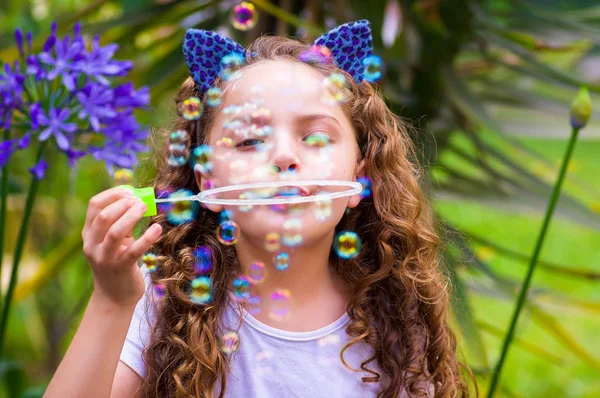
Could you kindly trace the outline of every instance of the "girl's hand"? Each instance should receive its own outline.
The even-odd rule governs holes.
[[[82,232],[83,244],[83,251],[91,266],[94,276],[94,293],[115,304],[122,306],[135,305],[144,293],[145,287],[143,275],[136,263],[159,237],[162,230],[159,224],[154,224],[136,241],[132,235],[133,228],[142,217],[146,209],[145,204],[128,190],[123,188],[111,188],[96,195],[90,199],[86,217],[85,225]]]

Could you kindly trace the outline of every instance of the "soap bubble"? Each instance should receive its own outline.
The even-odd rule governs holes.
[[[251,199],[254,197],[253,196],[252,192],[248,191],[246,192],[244,192],[239,195],[239,199]],[[239,205],[238,208],[240,212],[248,212],[252,210],[253,206],[251,205]]]
[[[233,27],[238,30],[245,31],[252,29],[256,25],[258,18],[258,14],[253,4],[248,2],[242,2],[233,8],[230,14],[230,21]]]
[[[310,63],[333,64],[333,59],[331,51],[328,47],[320,45],[313,45],[308,49],[303,51],[299,56],[299,60],[303,62]]]
[[[180,147],[183,149],[188,147],[189,146],[190,138],[188,132],[185,130],[176,130],[171,133],[169,137],[169,142],[170,146],[175,147]]]
[[[189,135],[186,130],[176,130],[170,134],[169,139],[169,143],[168,150],[169,148],[168,164],[173,167],[180,167],[186,164],[189,157],[189,144],[190,140]]]
[[[357,181],[363,186],[363,190],[360,195],[362,199],[369,198],[372,194],[371,187],[371,183],[370,179],[366,176],[360,176]]]
[[[363,75],[364,79],[370,82],[375,82],[381,79],[382,76],[383,64],[381,57],[374,55],[370,55],[362,59],[362,64],[364,67],[364,73]]]
[[[297,218],[290,219],[286,219],[283,224],[283,228],[284,232],[282,240],[283,244],[288,246],[293,247],[297,246],[301,244],[303,240],[301,233],[302,229],[302,220]]]
[[[115,185],[129,185],[133,184],[134,178],[134,174],[133,170],[129,169],[121,168],[123,169],[118,169],[114,171],[113,177]]]
[[[201,172],[205,173],[209,173],[212,171],[213,165],[211,157],[212,153],[212,146],[204,144],[195,148],[192,152],[190,160],[194,169],[197,164],[199,167]]]
[[[256,296],[251,296],[247,301],[247,309],[249,313],[255,315],[261,312],[261,300],[260,296],[254,295]]]
[[[166,292],[166,286],[162,283],[155,283],[153,287],[154,293],[156,296],[157,297],[161,298],[165,296]]]
[[[245,64],[245,59],[242,54],[235,52],[225,55],[221,60],[221,76],[224,80],[228,80],[232,78],[241,68]]]
[[[198,202],[191,200],[182,200],[171,202],[171,208],[167,215],[168,220],[171,224],[178,225],[195,219],[199,210],[199,206]],[[185,198],[193,195],[192,191],[185,189],[180,189],[170,194],[168,198]]]
[[[212,282],[210,277],[204,276],[200,276],[191,281],[189,288],[189,297],[191,301],[197,304],[208,304],[212,299]]]
[[[196,271],[200,274],[207,274],[211,272],[212,268],[212,253],[211,249],[207,246],[199,246],[194,251],[195,264],[194,265]]]
[[[237,241],[239,237],[240,231],[239,227],[235,222],[231,221],[223,221],[219,226],[217,230],[217,237],[220,242],[225,245],[234,245]]]
[[[236,300],[241,301],[250,298],[250,282],[248,278],[244,276],[241,276],[233,280],[233,294]]]
[[[224,353],[228,355],[233,353],[237,351],[240,343],[240,339],[238,333],[234,331],[229,331],[223,335],[221,348]]]
[[[233,211],[229,209],[225,209],[219,213],[219,223],[223,223],[224,221],[228,221],[233,219]]]
[[[264,263],[259,261],[254,261],[256,262],[251,263],[249,267],[248,276],[249,281],[254,284],[259,284],[263,282],[265,278],[265,272],[266,272]]]
[[[345,78],[343,74],[339,73],[332,73],[332,74],[324,78],[323,82],[324,92],[323,100],[326,104],[331,105],[339,104],[345,102],[347,93],[349,89],[348,85]]]
[[[290,262],[290,257],[288,253],[282,252],[275,256],[274,261],[275,268],[280,271],[283,271],[289,268]]]
[[[154,272],[158,269],[159,263],[158,258],[157,260],[157,255],[151,252],[148,252],[143,255],[142,260],[142,261],[147,268],[149,272]]]
[[[349,231],[342,231],[335,236],[334,243],[334,249],[337,255],[341,258],[346,260],[351,259],[355,257],[359,254],[362,244],[359,236],[355,232]]]
[[[280,236],[279,234],[275,232],[271,232],[266,235],[265,240],[265,248],[267,251],[274,252],[280,249]]]
[[[161,202],[156,204],[157,206],[157,212],[160,213],[168,213],[172,208],[172,203],[170,202]],[[156,198],[159,199],[168,198],[174,191],[175,190],[168,188],[164,188],[166,189],[158,189],[156,192]]]
[[[182,106],[181,113],[183,117],[187,120],[196,120],[200,118],[202,114],[203,110],[203,106],[199,98],[195,97],[190,97],[183,101]]]
[[[320,221],[324,221],[331,217],[332,213],[332,200],[327,197],[320,199],[315,202],[315,206],[314,215],[316,219]]]
[[[309,146],[313,147],[322,148],[330,144],[332,142],[331,141],[330,137],[324,134],[314,134],[307,137],[306,137],[305,141]]]
[[[213,87],[206,91],[207,104],[212,107],[216,107],[221,104],[222,100],[222,91],[219,87]]]
[[[292,302],[292,297],[291,292],[287,289],[276,289],[270,296],[270,305],[269,317],[274,320],[279,321],[286,319],[290,315],[290,311]]]

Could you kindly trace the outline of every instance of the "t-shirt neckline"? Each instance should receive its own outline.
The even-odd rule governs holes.
[[[350,320],[348,313],[344,312],[338,319],[331,323],[318,329],[312,331],[304,332],[285,331],[268,325],[260,321],[251,314],[237,302],[233,301],[231,307],[236,313],[241,314],[243,322],[253,329],[260,333],[284,340],[293,341],[307,341],[316,340],[332,334],[346,325]]]

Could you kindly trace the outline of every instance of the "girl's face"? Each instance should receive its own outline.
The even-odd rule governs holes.
[[[212,170],[196,171],[197,180],[203,190],[207,189],[207,180],[213,188],[245,183],[276,181],[333,180],[355,181],[360,170],[357,160],[359,151],[351,124],[335,94],[343,96],[343,91],[332,91],[326,87],[330,82],[324,82],[324,76],[308,65],[290,61],[264,61],[246,68],[229,82],[209,135],[209,144],[212,149]],[[225,209],[240,228],[241,238],[264,246],[266,236],[274,237],[273,233],[279,234],[282,244],[294,247],[313,242],[331,235],[347,207],[355,207],[361,198],[357,196],[292,205],[255,206],[249,207],[208,205],[210,210],[219,212]],[[284,188],[228,192],[217,197],[224,198],[242,198],[308,195],[348,189],[328,187],[304,186],[299,188]]]

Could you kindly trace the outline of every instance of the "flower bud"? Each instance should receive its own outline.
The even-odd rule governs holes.
[[[573,128],[580,129],[584,127],[588,122],[591,116],[592,112],[592,107],[591,100],[588,89],[586,87],[582,87],[577,95],[573,101],[571,106],[570,117],[571,125]]]

